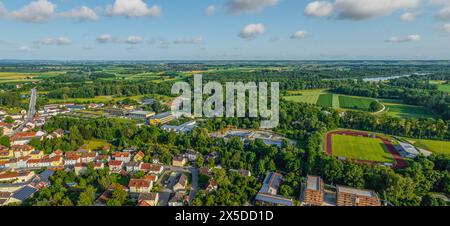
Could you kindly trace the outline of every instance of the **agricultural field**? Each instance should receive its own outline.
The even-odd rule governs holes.
[[[415,139],[409,138],[405,138],[414,145],[418,147],[432,152],[436,154],[439,154],[450,155],[450,141],[445,141],[429,140]]]
[[[388,100],[384,99],[380,101],[383,103],[381,104],[385,105],[386,109],[385,110],[385,114],[396,117],[407,118],[437,118],[437,115],[432,112],[424,107],[420,106],[409,105],[401,103],[401,101],[393,100]]]
[[[339,103],[341,108],[352,109],[365,110],[369,110],[370,106],[371,103],[375,101],[372,99],[365,98],[353,97],[341,95],[339,95]]]
[[[344,157],[348,159],[364,161],[386,163],[394,163],[394,160],[391,154],[387,149],[383,141],[377,138],[362,137],[356,136],[332,134],[332,156]]]
[[[11,72],[0,72],[0,83],[4,83],[25,82],[33,82],[38,81],[46,77],[56,76],[64,73],[66,72],[55,72],[35,73],[31,73]]]
[[[283,98],[286,100],[296,102],[300,102],[312,104],[316,104],[325,107],[332,107],[336,109],[354,109],[367,111],[369,108],[371,103],[376,100],[370,98],[358,97],[337,94],[329,93],[325,90],[301,90],[297,91],[289,91],[288,93],[293,96],[287,96]]]
[[[317,105],[319,105],[323,107],[333,107],[333,98],[334,94],[321,94],[319,97],[318,102],[317,100]]]
[[[439,84],[438,86],[438,90],[444,92],[450,93],[450,84]]]

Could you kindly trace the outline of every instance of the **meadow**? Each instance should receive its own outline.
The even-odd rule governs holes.
[[[384,113],[390,116],[398,117],[403,118],[437,118],[437,115],[424,107],[420,106],[409,105],[401,103],[401,101],[394,100],[390,100],[382,99],[381,101],[385,106],[386,108]]]

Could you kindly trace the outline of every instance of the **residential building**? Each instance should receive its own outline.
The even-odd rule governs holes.
[[[185,154],[185,155],[188,159],[190,161],[195,161],[197,158],[197,154],[199,154],[195,151],[191,149],[192,150],[188,150]]]
[[[9,123],[0,122],[0,127],[3,131],[3,135],[10,135],[12,134],[14,125]]]
[[[176,183],[173,187],[173,191],[175,192],[179,192],[187,190],[186,189],[186,187],[188,182],[187,177],[186,175],[182,173],[178,178]]]
[[[210,179],[208,182],[207,186],[206,187],[206,191],[209,193],[211,193],[217,190],[218,189],[218,185],[217,181]]]
[[[138,162],[131,161],[127,163],[125,163],[125,168],[127,172],[136,172],[140,170],[140,163]]]
[[[153,182],[148,180],[142,179],[131,179],[129,183],[129,191],[133,193],[150,193],[153,186]]]
[[[24,144],[22,145],[15,145],[11,146],[10,150],[12,151],[15,158],[18,158],[30,155],[31,152],[35,151],[34,147],[33,147],[29,145]]]
[[[114,160],[119,161],[123,161],[121,162],[127,163],[131,161],[131,154],[128,152],[116,152],[112,155],[114,156]]]
[[[35,188],[29,185],[27,185],[14,193],[10,198],[8,202],[8,204],[14,203],[19,204],[23,203],[23,202],[29,198],[31,198],[38,190]]]
[[[157,193],[142,193],[139,195],[138,202],[138,206],[157,206],[159,201],[159,194]]]
[[[188,202],[187,198],[183,193],[177,192],[169,199],[168,204],[168,206],[183,206]]]
[[[377,195],[374,191],[358,189],[342,186],[337,186],[337,206],[378,206],[382,205]]]
[[[306,205],[316,206],[320,206],[323,204],[324,200],[324,183],[322,179],[320,177],[316,176],[307,176],[306,185],[305,183],[303,194],[303,203]]]
[[[139,162],[143,161],[143,159],[145,156],[145,154],[141,151],[140,151],[134,155],[133,159],[135,162]]]
[[[183,167],[185,166],[187,162],[187,158],[181,155],[177,156],[175,156],[172,161],[172,165],[175,166],[179,167]]]
[[[5,172],[0,174],[0,182],[22,183],[29,181],[35,176],[35,173],[31,171],[30,172],[26,171],[22,171],[20,172]]]
[[[37,133],[35,132],[19,132],[11,137],[11,144],[14,145],[24,145],[28,143],[32,138],[37,137]]]
[[[146,173],[155,174],[161,174],[163,172],[164,168],[162,165],[146,163],[141,163],[139,167],[139,171],[140,170]]]
[[[111,172],[120,172],[122,169],[124,165],[124,162],[122,161],[115,160],[111,160],[110,162],[109,160],[108,166],[109,164],[109,168]]]

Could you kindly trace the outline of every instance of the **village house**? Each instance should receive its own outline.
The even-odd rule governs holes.
[[[173,187],[173,191],[176,192],[185,192],[187,185],[188,182],[187,177],[185,174],[181,174],[178,178],[176,183]]]
[[[17,159],[16,164],[16,168],[26,168],[27,166],[27,164],[28,160],[32,157],[28,156],[23,156],[25,157],[21,157]]]
[[[164,169],[162,165],[153,164],[147,163],[141,163],[139,169],[142,171],[146,173],[155,174],[161,174],[163,170]]]
[[[14,125],[10,123],[8,123],[0,122],[0,127],[3,131],[3,135],[10,135],[12,134]]]
[[[183,167],[185,166],[187,162],[187,158],[181,155],[177,156],[175,156],[172,161],[172,165],[178,167]]]
[[[142,179],[131,179],[129,183],[129,191],[132,193],[150,193],[153,186],[153,182],[148,180]]]
[[[48,135],[44,137],[47,139],[56,139],[62,137],[64,134],[64,130],[60,129],[58,129]]]
[[[76,156],[66,156],[64,160],[64,166],[74,166],[76,164],[81,162],[79,156],[75,155]]]
[[[138,206],[157,206],[159,201],[159,194],[157,193],[142,193],[139,195],[138,202]]]
[[[131,173],[136,172],[138,172],[140,169],[140,163],[138,162],[131,161],[127,163],[125,163],[125,165],[126,171]]]
[[[158,175],[152,174],[148,174],[150,175],[145,175],[144,178],[146,180],[153,181],[151,182],[156,183],[158,179]]]
[[[99,155],[96,157],[96,161],[104,161],[109,162],[111,159],[112,158],[108,155]]]
[[[55,151],[50,154],[49,157],[52,158],[57,156],[61,156],[62,157],[63,156],[63,152],[59,149]]]
[[[112,160],[108,162],[108,165],[111,172],[120,172],[122,169],[124,165],[124,163],[125,162],[116,160]]]
[[[94,170],[99,170],[104,169],[104,163],[102,162],[95,162],[94,165]]]
[[[35,150],[31,152],[30,151],[29,157],[30,155],[31,159],[42,159],[44,157],[44,153],[43,151]]]
[[[136,162],[140,162],[144,160],[142,159],[146,156],[145,155],[142,151],[139,151],[133,158],[133,160]]]
[[[119,161],[123,161],[121,162],[127,163],[131,161],[131,156],[129,152],[116,152],[112,155],[114,156],[114,160]]]
[[[0,159],[9,159],[13,157],[14,155],[13,156],[13,151],[8,149],[7,147],[0,145]]]
[[[88,163],[93,162],[95,161],[98,154],[97,152],[89,152],[81,154],[80,159],[81,162],[84,163]]]
[[[19,132],[11,137],[11,144],[14,145],[24,145],[28,143],[32,138],[37,137],[37,133],[35,132]]]
[[[26,171],[23,171],[19,172],[9,172],[1,173],[0,176],[0,182],[6,182],[19,183],[23,183],[31,180],[35,175],[35,173],[31,171],[30,172]]]
[[[18,158],[30,155],[31,152],[35,151],[34,147],[33,147],[29,145],[23,144],[25,145],[13,145],[10,150],[12,151],[15,158]]]

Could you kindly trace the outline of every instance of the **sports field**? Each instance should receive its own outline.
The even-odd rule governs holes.
[[[387,149],[383,141],[377,138],[361,137],[357,136],[341,135],[336,134],[332,136],[332,140],[333,156],[344,157],[348,159],[374,162],[389,163],[394,163],[392,156]]]
[[[450,141],[446,141],[428,140],[417,139],[405,138],[409,141],[414,145],[418,147],[432,152],[438,154],[450,155]]]

